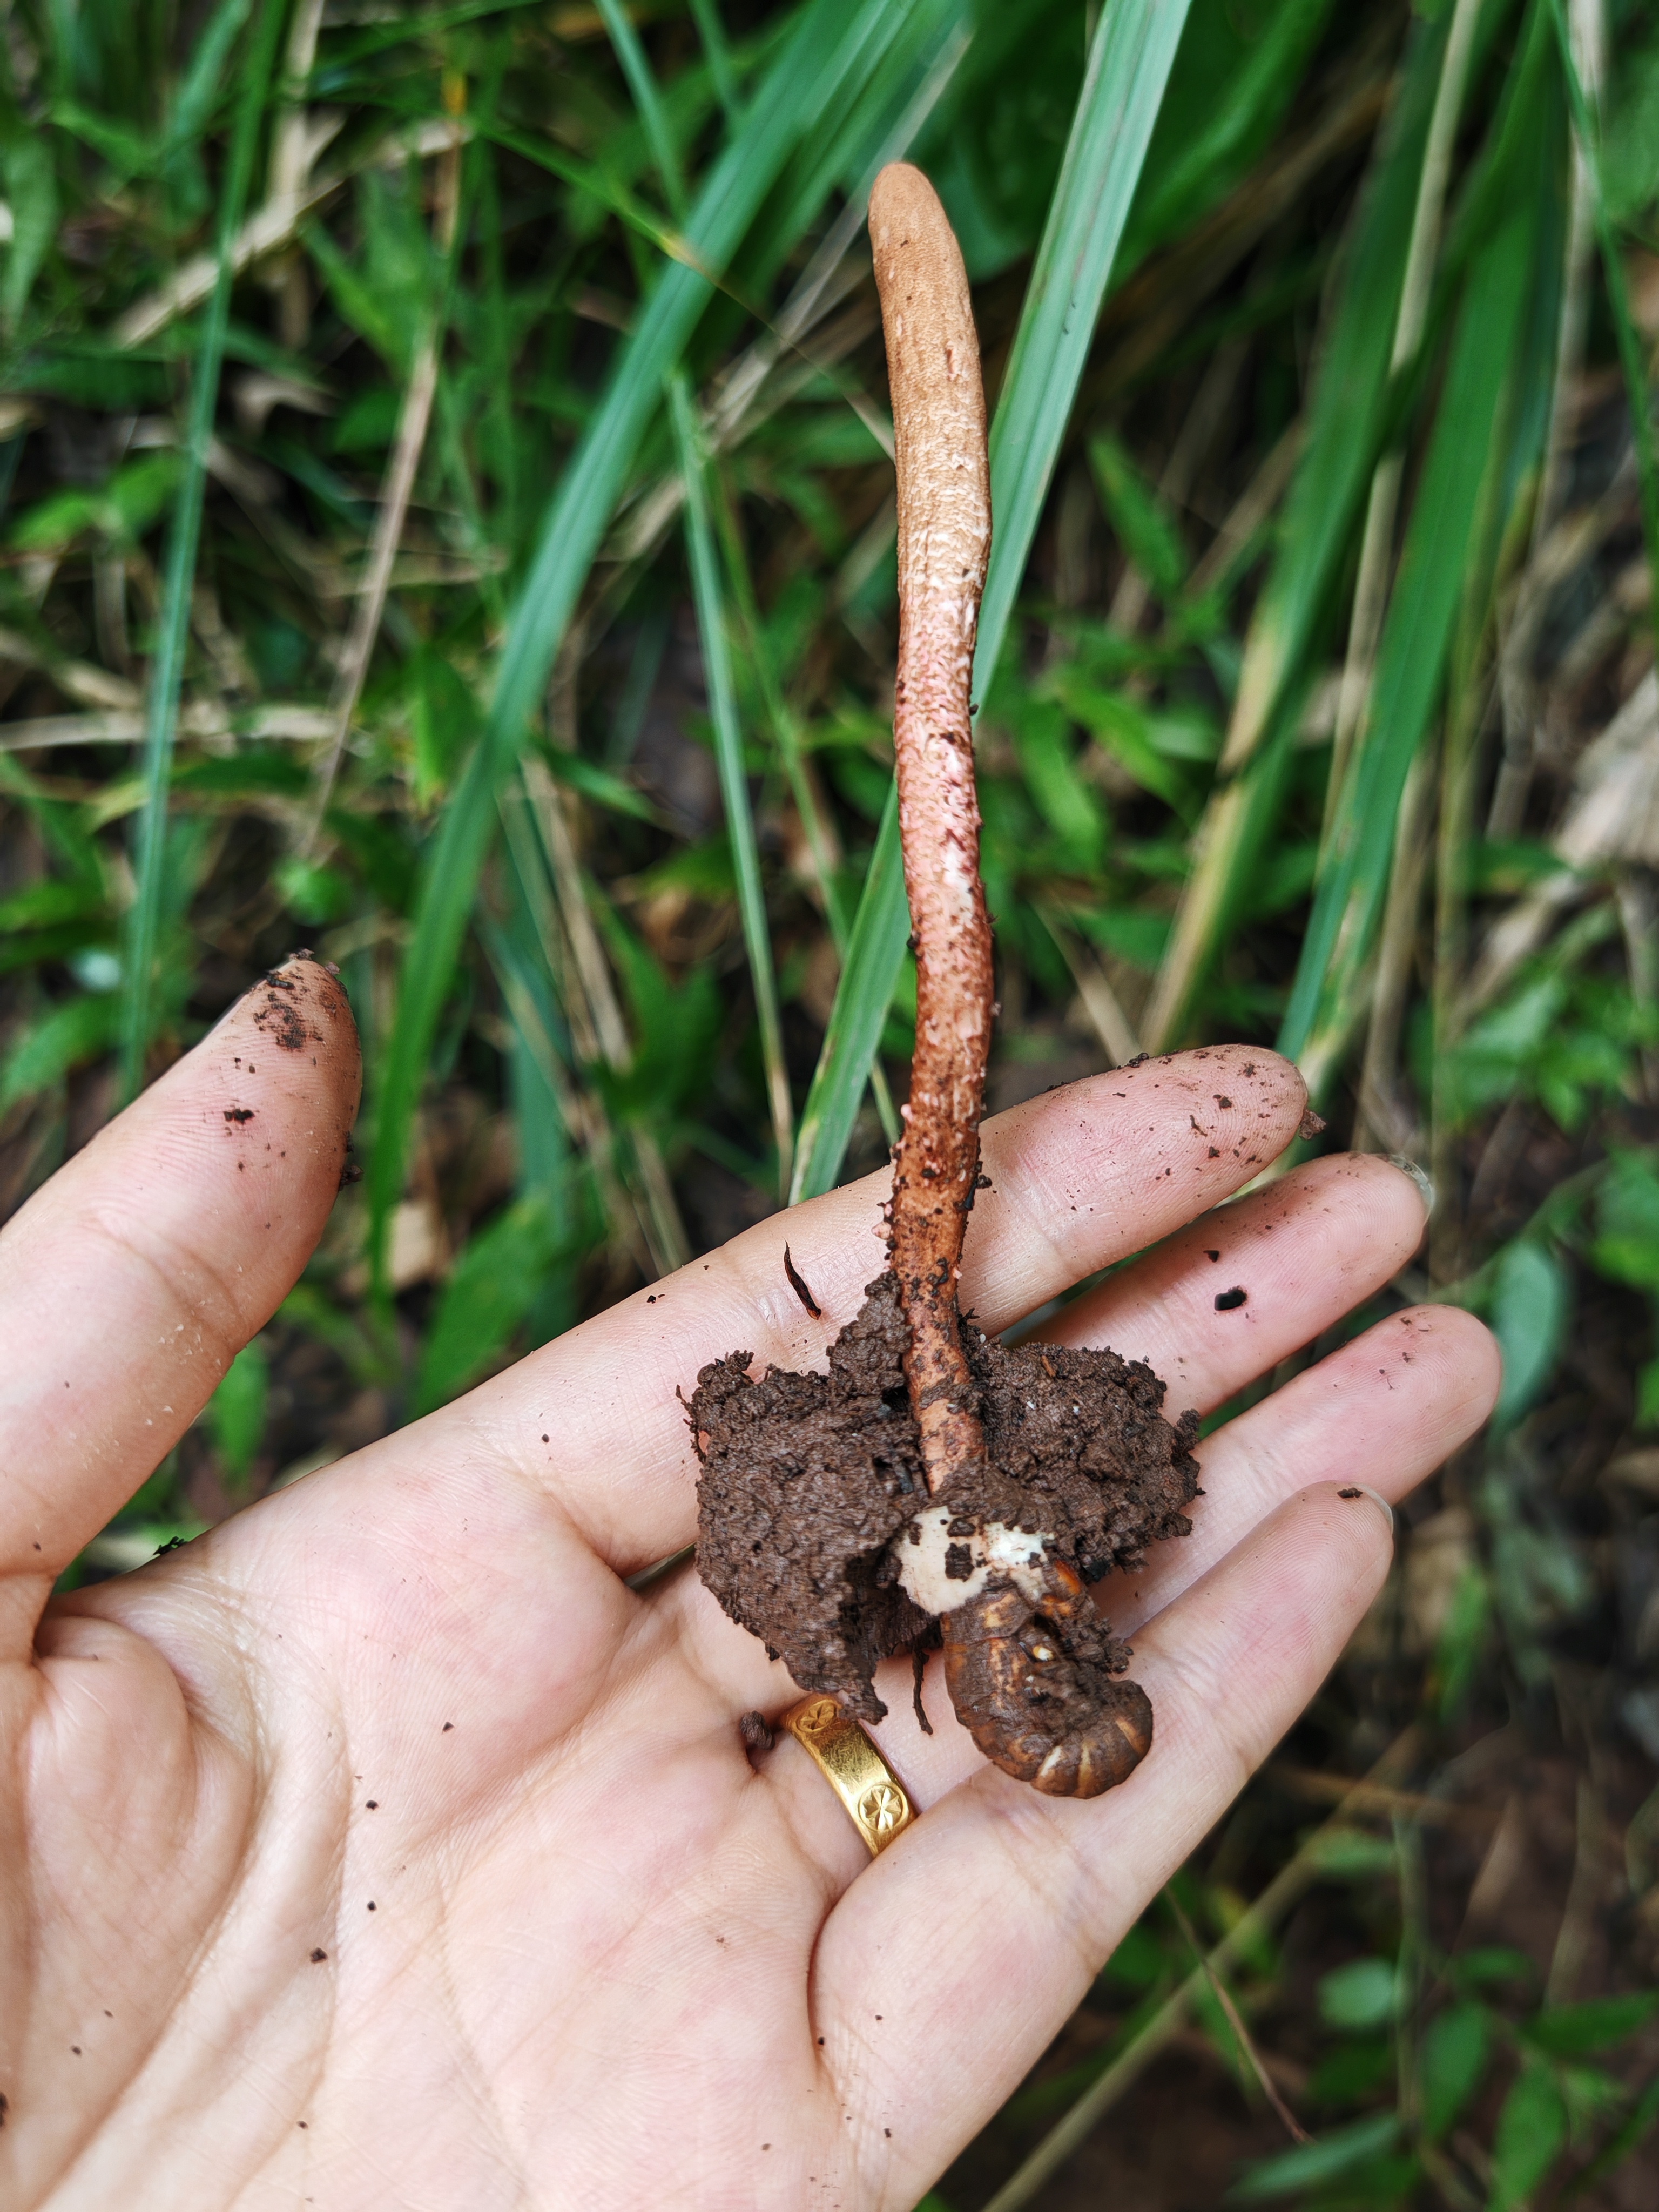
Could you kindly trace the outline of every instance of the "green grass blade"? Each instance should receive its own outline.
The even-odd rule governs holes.
[[[685,496],[686,538],[725,814],[737,876],[739,910],[757,1014],[782,1193],[788,1189],[793,1135],[792,1110],[763,883],[732,670],[728,630],[709,512],[705,462],[686,380],[678,373],[670,382],[671,410]]]
[[[720,102],[729,128],[735,128],[741,120],[741,110],[729,43],[725,33],[717,0],[690,0],[691,11]]]
[[[1315,392],[1306,447],[1287,499],[1281,546],[1253,619],[1223,762],[1224,772],[1241,766],[1255,752],[1301,671],[1347,548],[1382,431],[1393,343],[1444,44],[1443,27],[1424,33],[1407,66],[1390,138],[1362,210],[1346,283]]]
[[[552,503],[502,651],[486,741],[508,750],[515,746],[544,686],[572,611],[664,386],[714,289],[706,276],[677,263],[659,277]],[[750,123],[710,174],[687,226],[687,244],[702,268],[720,272],[728,264],[799,137],[878,63],[893,31],[882,19],[905,12],[866,0],[836,40],[832,30],[840,11],[826,0],[812,0],[793,38],[753,104]]]
[[[994,538],[979,626],[974,687],[981,698],[988,691],[1093,336],[1115,252],[1132,204],[1188,11],[1188,0],[1115,0],[1101,16],[1055,191],[1034,266],[989,441]]]
[[[1278,1047],[1293,1060],[1304,1055],[1322,1009],[1364,962],[1386,888],[1401,793],[1437,701],[1463,591],[1466,563],[1534,261],[1532,210],[1525,208],[1478,257],[1467,289],[1425,466],[1382,636],[1368,719],[1342,805],[1330,866],[1320,884]]]
[[[994,539],[975,653],[975,689],[983,696],[995,669],[1048,489],[1187,13],[1188,0],[1115,0],[1100,21],[990,436]],[[793,1198],[816,1195],[834,1186],[903,957],[908,927],[896,803],[889,803],[800,1129]],[[861,1048],[867,1054],[850,1070],[836,1066],[836,1054]]]
[[[181,477],[171,523],[155,654],[149,672],[143,763],[145,797],[138,826],[135,861],[136,890],[125,933],[120,1028],[119,1096],[130,1100],[142,1086],[149,1036],[166,855],[170,778],[203,512],[207,465],[229,315],[234,241],[240,226],[284,12],[279,0],[264,0],[246,60],[228,168],[221,199],[218,272],[195,359]]]
[[[717,520],[743,630],[744,647],[806,840],[836,957],[844,966],[849,953],[850,922],[836,865],[830,826],[824,817],[822,799],[807,769],[799,727],[781,686],[769,640],[762,620],[728,485],[720,479]],[[889,1143],[897,1142],[900,1124],[880,1062],[872,1059],[868,1076],[878,1113]],[[791,1180],[789,1202],[795,1202],[799,1157]]]
[[[495,793],[535,713],[580,591],[670,374],[713,291],[708,277],[677,262],[660,274],[552,500],[501,650],[489,714],[476,752],[447,808],[424,865],[378,1098],[368,1183],[371,1258],[377,1285],[383,1288],[386,1224],[401,1191],[412,1122],[431,1047],[495,821]],[[687,243],[702,267],[720,271],[727,265],[800,137],[837,101],[851,107],[910,11],[887,0],[866,0],[848,16],[842,0],[811,0],[752,101],[745,125],[712,169],[687,224]]]
[[[470,118],[475,137],[485,138],[592,196],[646,242],[671,258],[691,258],[684,239],[653,210],[609,176],[596,164],[585,161],[549,141],[493,118]]]
[[[762,618],[729,483],[723,477],[716,479],[715,519],[740,621],[752,679],[761,696],[787,781],[806,838],[837,957],[845,959],[850,927],[834,864],[831,830],[807,771],[799,725],[783,694],[771,645]]]
[[[828,1190],[836,1181],[864,1090],[877,1054],[904,951],[909,921],[898,833],[896,785],[891,786],[848,945],[848,953],[812,1084],[800,1119],[791,1204]]]
[[[629,85],[670,204],[677,216],[683,218],[687,204],[685,183],[653,73],[636,31],[619,0],[598,0],[599,12]]]
[[[419,1417],[459,1396],[498,1364],[562,1261],[568,1259],[572,1239],[562,1229],[556,1204],[549,1194],[536,1192],[520,1196],[468,1242],[439,1294],[416,1367],[410,1415]]]
[[[1444,44],[1443,27],[1419,32],[1371,178],[1363,191],[1333,313],[1321,337],[1304,449],[1286,501],[1278,550],[1252,617],[1218,781],[1195,842],[1194,865],[1141,1029],[1149,1050],[1164,1050],[1177,1036],[1194,993],[1217,952],[1285,782],[1281,763],[1264,757],[1287,744],[1384,430],[1391,354]]]
[[[1243,36],[1242,21],[1230,11],[1209,8],[1189,18],[1146,158],[1145,173],[1126,230],[1116,267],[1120,284],[1157,246],[1190,226],[1239,183],[1265,150],[1304,77],[1307,62],[1322,38],[1332,13],[1332,0],[1284,0],[1260,21],[1259,35]]]
[[[163,137],[164,150],[171,154],[193,146],[210,126],[230,54],[249,13],[249,0],[220,0],[203,32],[169,109]]]
[[[869,73],[855,97],[824,116],[804,138],[751,241],[750,258],[758,282],[771,282],[806,223],[836,189],[849,192],[849,203],[840,221],[862,215],[857,198],[866,192],[879,166],[878,149],[917,127],[920,118],[907,126],[906,113],[919,98],[926,107],[935,95],[927,88],[943,56],[963,34],[969,0],[913,0],[909,7],[894,12],[881,70]]]
[[[1651,580],[1650,606],[1656,647],[1659,643],[1659,462],[1656,459],[1644,350],[1631,313],[1624,264],[1616,227],[1609,210],[1601,174],[1599,139],[1576,64],[1562,0],[1548,0],[1575,132],[1588,176],[1608,304],[1627,391],[1638,469],[1644,536]]]

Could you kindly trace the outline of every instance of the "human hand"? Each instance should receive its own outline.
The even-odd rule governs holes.
[[[876,1862],[793,1740],[750,1766],[737,1719],[792,1702],[793,1686],[684,1569],[636,1595],[623,1579],[691,1540],[696,1465],[676,1389],[736,1344],[798,1368],[819,1358],[880,1267],[878,1176],[769,1221],[544,1348],[461,1401],[266,1500],[142,1571],[48,1602],[54,1578],[169,1449],[298,1275],[333,1203],[357,1091],[356,1040],[337,984],[300,961],[279,971],[31,1200],[0,1237],[0,2202],[8,2207],[524,2206],[909,2206],[1033,2063],[1118,1941],[1316,1690],[1387,1572],[1389,1531],[1357,1480],[1397,1498],[1474,1430],[1496,1394],[1497,1354],[1478,1322],[1443,1306],[1392,1316],[1208,1439],[1194,1534],[1099,1593],[1157,1714],[1152,1752],[1126,1784],[1091,1803],[1046,1798],[985,1765],[928,1669],[929,1739],[911,1717],[908,1661],[884,1669],[882,1747],[922,1814]],[[962,1300],[997,1331],[1125,1254],[1158,1248],[1052,1318],[1042,1334],[1146,1358],[1170,1384],[1167,1411],[1222,1403],[1381,1286],[1416,1247],[1424,1212],[1411,1179],[1375,1158],[1322,1159],[1219,1214],[1208,1212],[1290,1141],[1304,1107],[1300,1080],[1269,1054],[1230,1047],[1077,1083],[989,1121]],[[783,1274],[785,1235],[823,1314],[811,1322]]]

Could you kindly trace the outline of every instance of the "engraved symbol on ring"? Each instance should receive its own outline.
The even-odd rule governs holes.
[[[908,1816],[908,1808],[904,1794],[895,1784],[884,1781],[873,1784],[865,1791],[858,1804],[857,1815],[860,1822],[876,1834],[885,1835],[893,1833]]]
[[[823,1697],[797,1715],[795,1724],[797,1729],[806,1735],[816,1735],[824,1733],[842,1717],[839,1705],[831,1698]]]

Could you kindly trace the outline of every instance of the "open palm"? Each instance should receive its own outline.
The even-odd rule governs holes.
[[[356,1097],[356,1042],[337,983],[302,962],[264,985],[20,1212],[0,1240],[0,2203],[139,2207],[908,2206],[1031,2064],[1112,1948],[1315,1691],[1386,1572],[1389,1530],[1355,1480],[1398,1496],[1485,1417],[1498,1364],[1480,1324],[1439,1307],[1391,1316],[1208,1440],[1194,1535],[1101,1590],[1158,1715],[1152,1753],[1122,1789],[1089,1804],[1048,1800],[985,1766],[928,1671],[929,1739],[911,1717],[908,1663],[884,1670],[884,1747],[923,1816],[875,1863],[808,1759],[788,1740],[750,1765],[738,1717],[783,1708],[794,1687],[684,1569],[636,1595],[623,1580],[693,1536],[695,1462],[676,1389],[735,1345],[797,1367],[818,1358],[878,1267],[877,1177],[792,1212],[788,1242],[824,1314],[811,1322],[783,1273],[784,1221],[773,1220],[560,1340],[452,1407],[274,1497],[143,1571],[47,1603],[53,1578],[173,1443],[298,1274],[329,1213]],[[987,1125],[985,1193],[969,1234],[963,1302],[998,1330],[1127,1253],[1158,1248],[1057,1315],[1044,1334],[1148,1358],[1170,1382],[1170,1410],[1221,1402],[1387,1281],[1419,1241],[1423,1210],[1409,1178],[1372,1158],[1322,1160],[1218,1214],[1212,1211],[1293,1135],[1304,1102],[1296,1073],[1268,1054],[1234,1048],[1178,1055],[1063,1089]]]

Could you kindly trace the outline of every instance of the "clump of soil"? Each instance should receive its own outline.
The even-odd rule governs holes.
[[[702,1369],[689,1410],[701,1460],[698,1563],[702,1577],[731,1617],[760,1638],[805,1691],[836,1694],[858,1718],[877,1722],[886,1712],[872,1684],[877,1662],[932,1638],[931,1620],[899,1586],[894,1540],[920,1511],[941,1502],[961,1514],[963,1533],[994,1522],[1038,1534],[1087,1581],[1140,1564],[1148,1543],[1190,1530],[1182,1509],[1198,1494],[1194,1412],[1172,1425],[1161,1415],[1166,1387],[1145,1364],[1127,1362],[1109,1350],[1079,1351],[1036,1344],[1007,1348],[966,1324],[963,1335],[986,1436],[988,1470],[975,1488],[929,1498],[902,1363],[908,1337],[891,1272],[869,1285],[862,1309],[831,1346],[827,1375],[775,1370],[752,1380],[750,1352],[738,1351]]]

